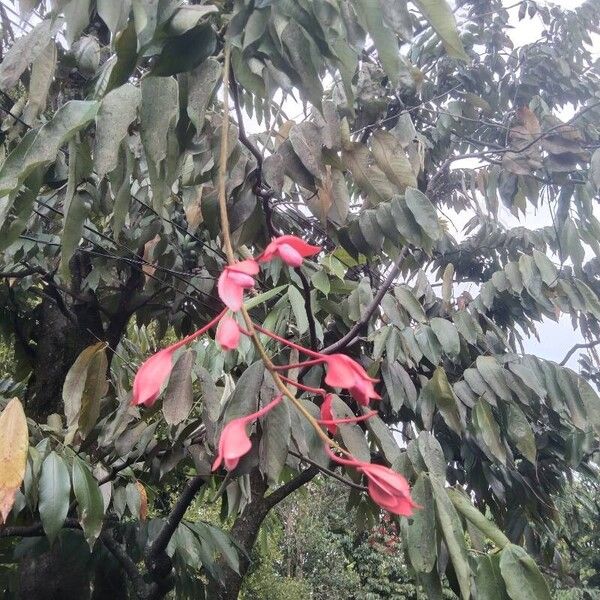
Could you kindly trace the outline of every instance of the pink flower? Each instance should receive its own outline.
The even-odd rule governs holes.
[[[226,311],[222,311],[206,325],[186,337],[154,354],[143,363],[136,373],[133,385],[132,404],[150,406],[154,404],[169,377],[173,367],[173,356],[175,351],[202,335],[221,320],[224,316]]]
[[[321,247],[311,245],[307,243],[302,239],[292,235],[284,235],[274,239],[265,249],[259,258],[259,262],[266,262],[278,257],[289,266],[297,267],[302,266],[303,258],[315,255],[321,251]]]
[[[348,389],[356,401],[361,405],[367,406],[371,399],[379,399],[381,398],[374,388],[373,384],[379,380],[370,377],[361,365],[347,356],[342,354],[333,354],[331,355],[322,357],[327,365],[327,374],[324,382],[333,387]]]
[[[216,334],[216,340],[223,350],[233,350],[238,347],[240,339],[240,330],[236,320],[226,314],[220,321],[217,327]]]
[[[258,264],[253,259],[248,259],[234,264],[230,266],[225,267],[218,280],[218,293],[220,298],[229,309],[233,311],[237,311],[241,308],[243,300],[244,289],[252,288],[255,282],[252,276],[257,274],[259,270]]]
[[[330,434],[335,435],[337,430],[337,426],[333,423],[334,417],[332,411],[332,402],[333,398],[332,394],[327,394],[325,398],[320,407],[321,424],[325,424]]]
[[[247,426],[265,414],[277,405],[282,400],[282,396],[278,395],[268,404],[258,411],[249,415],[234,419],[225,425],[221,433],[218,446],[218,453],[212,466],[212,471],[215,471],[223,462],[226,470],[231,470],[235,469],[239,462],[240,458],[244,456],[251,448],[251,443],[247,431]]]
[[[173,365],[172,358],[176,348],[172,346],[159,351],[144,362],[135,375],[133,386],[132,404],[139,405],[152,406],[160,394],[162,388],[168,379],[170,375]]]
[[[363,462],[356,459],[344,459],[334,454],[329,447],[326,447],[327,454],[336,462],[343,465],[352,467],[366,476],[368,483],[368,492],[374,502],[391,513],[403,516],[411,516],[415,508],[421,508],[410,498],[410,488],[408,482],[403,476],[387,467],[381,465]]]

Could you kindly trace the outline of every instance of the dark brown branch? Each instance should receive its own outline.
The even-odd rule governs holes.
[[[149,573],[154,580],[160,582],[169,575],[172,569],[172,564],[166,552],[167,545],[175,532],[190,504],[191,504],[199,490],[205,482],[205,478],[198,475],[189,480],[178,499],[173,506],[171,511],[162,528],[153,542],[146,550],[144,560]]]
[[[571,357],[577,350],[584,349],[589,349],[594,347],[600,344],[600,339],[587,343],[579,343],[574,345],[567,353],[563,359],[558,365],[565,366],[568,361]]]
[[[378,291],[373,300],[367,308],[357,323],[339,340],[320,351],[323,354],[331,354],[340,351],[349,345],[360,333],[368,323],[371,317],[380,304],[382,299],[394,282],[400,271],[402,263],[408,252],[408,248],[404,247],[394,262],[392,269]]]
[[[310,346],[312,350],[318,350],[318,343],[316,331],[316,326],[311,304],[311,298],[310,294],[311,292],[310,285],[305,275],[299,267],[295,269],[295,270],[302,283],[305,309],[308,323],[310,340]]]
[[[318,466],[312,465],[303,471],[293,479],[279,487],[273,492],[264,498],[264,502],[269,510],[295,491],[314,478],[318,473],[320,469]]]
[[[40,274],[44,275],[46,274],[43,269],[39,268],[32,267],[32,268],[25,269],[18,271],[14,271],[0,272],[0,279],[5,278],[23,278],[35,274]]]
[[[128,555],[124,547],[116,541],[109,531],[105,530],[100,535],[101,542],[120,564],[123,569],[130,580],[137,596],[140,600],[144,600],[155,597],[157,588],[156,584],[147,585],[132,558]]]
[[[38,537],[46,535],[41,521],[30,525],[18,526],[8,526],[0,527],[0,538],[15,537]],[[64,528],[75,529],[82,529],[77,519],[73,518],[67,518],[63,525]]]
[[[289,454],[293,455],[300,460],[307,463],[316,468],[323,473],[339,481],[345,485],[352,488],[362,492],[366,492],[369,490],[364,486],[363,486],[345,478],[331,470],[317,463],[311,459],[296,452],[288,449]]]

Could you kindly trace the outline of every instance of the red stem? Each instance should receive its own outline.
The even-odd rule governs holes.
[[[278,335],[271,331],[257,324],[254,324],[255,329],[262,333],[283,344],[298,350],[298,351],[303,353],[316,359],[318,358],[324,361],[324,357],[319,353],[299,345]]]
[[[224,309],[224,310],[208,323],[200,329],[175,343],[167,348],[171,350],[175,350],[183,346],[206,333],[210,329],[215,326],[226,313],[228,309]]]
[[[273,368],[278,371],[283,371],[310,366],[324,362],[324,359],[315,359],[311,360],[293,364],[281,365],[277,365]]]
[[[313,394],[324,396],[326,395],[326,391],[324,389],[311,387],[300,383],[282,375],[278,376],[285,382],[297,388]]]
[[[346,423],[355,423],[363,421],[377,415],[377,411],[370,411],[370,412],[358,417],[352,417],[339,419],[327,420],[317,420],[319,424],[326,425],[336,425]]]

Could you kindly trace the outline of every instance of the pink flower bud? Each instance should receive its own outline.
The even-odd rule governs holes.
[[[216,330],[216,340],[223,350],[233,350],[238,347],[240,339],[240,330],[236,320],[226,314],[220,321]]]
[[[348,356],[341,354],[332,354],[323,358],[327,365],[327,374],[325,378],[325,382],[332,387],[343,388],[348,389],[354,398],[360,405],[367,406],[371,399],[381,399],[375,390],[373,384],[379,380],[370,377],[366,372],[362,366]]]
[[[135,375],[133,386],[132,404],[139,405],[152,406],[160,394],[163,387],[170,375],[173,365],[172,357],[176,348],[170,347],[159,351],[144,362]]]
[[[252,288],[255,282],[253,276],[257,274],[259,270],[258,263],[250,259],[236,263],[233,265],[225,267],[218,280],[218,294],[223,303],[232,311],[237,311],[242,307],[243,299],[244,289]]]

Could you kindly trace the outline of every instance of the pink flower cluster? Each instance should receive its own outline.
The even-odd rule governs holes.
[[[256,260],[248,259],[225,267],[219,278],[217,287],[220,300],[228,307],[202,328],[172,345],[159,351],[144,362],[136,374],[133,385],[132,403],[136,405],[153,406],[169,378],[173,365],[173,356],[177,350],[216,326],[215,340],[224,351],[237,349],[242,335],[249,335],[226,310],[236,312],[241,309],[245,290],[254,287],[254,277],[259,271],[259,264],[278,258],[291,267],[301,267],[304,258],[316,255],[321,249],[291,235],[275,238]],[[371,400],[381,399],[374,386],[378,380],[370,377],[361,365],[344,354],[325,354],[313,351],[281,337],[257,324],[252,324],[256,330],[287,346],[294,348],[310,358],[302,362],[275,367],[281,380],[291,384],[300,390],[322,397],[319,424],[327,429],[330,435],[336,435],[338,424],[359,422],[375,415],[377,411],[371,411],[361,416],[338,419],[334,418],[332,407],[333,395],[320,388],[314,388],[289,379],[281,373],[290,369],[322,364],[326,367],[324,382],[330,387],[347,389],[358,405],[367,407]],[[367,478],[369,495],[381,507],[395,514],[409,516],[416,507],[410,497],[409,485],[405,478],[385,466],[358,461],[343,450],[349,458],[340,457],[327,446],[327,452],[334,462],[355,469]],[[218,451],[212,467],[213,471],[222,465],[229,470],[236,469],[240,459],[252,448],[248,432],[249,426],[272,409],[284,399],[279,395],[257,412],[230,421],[224,427],[219,438]]]

